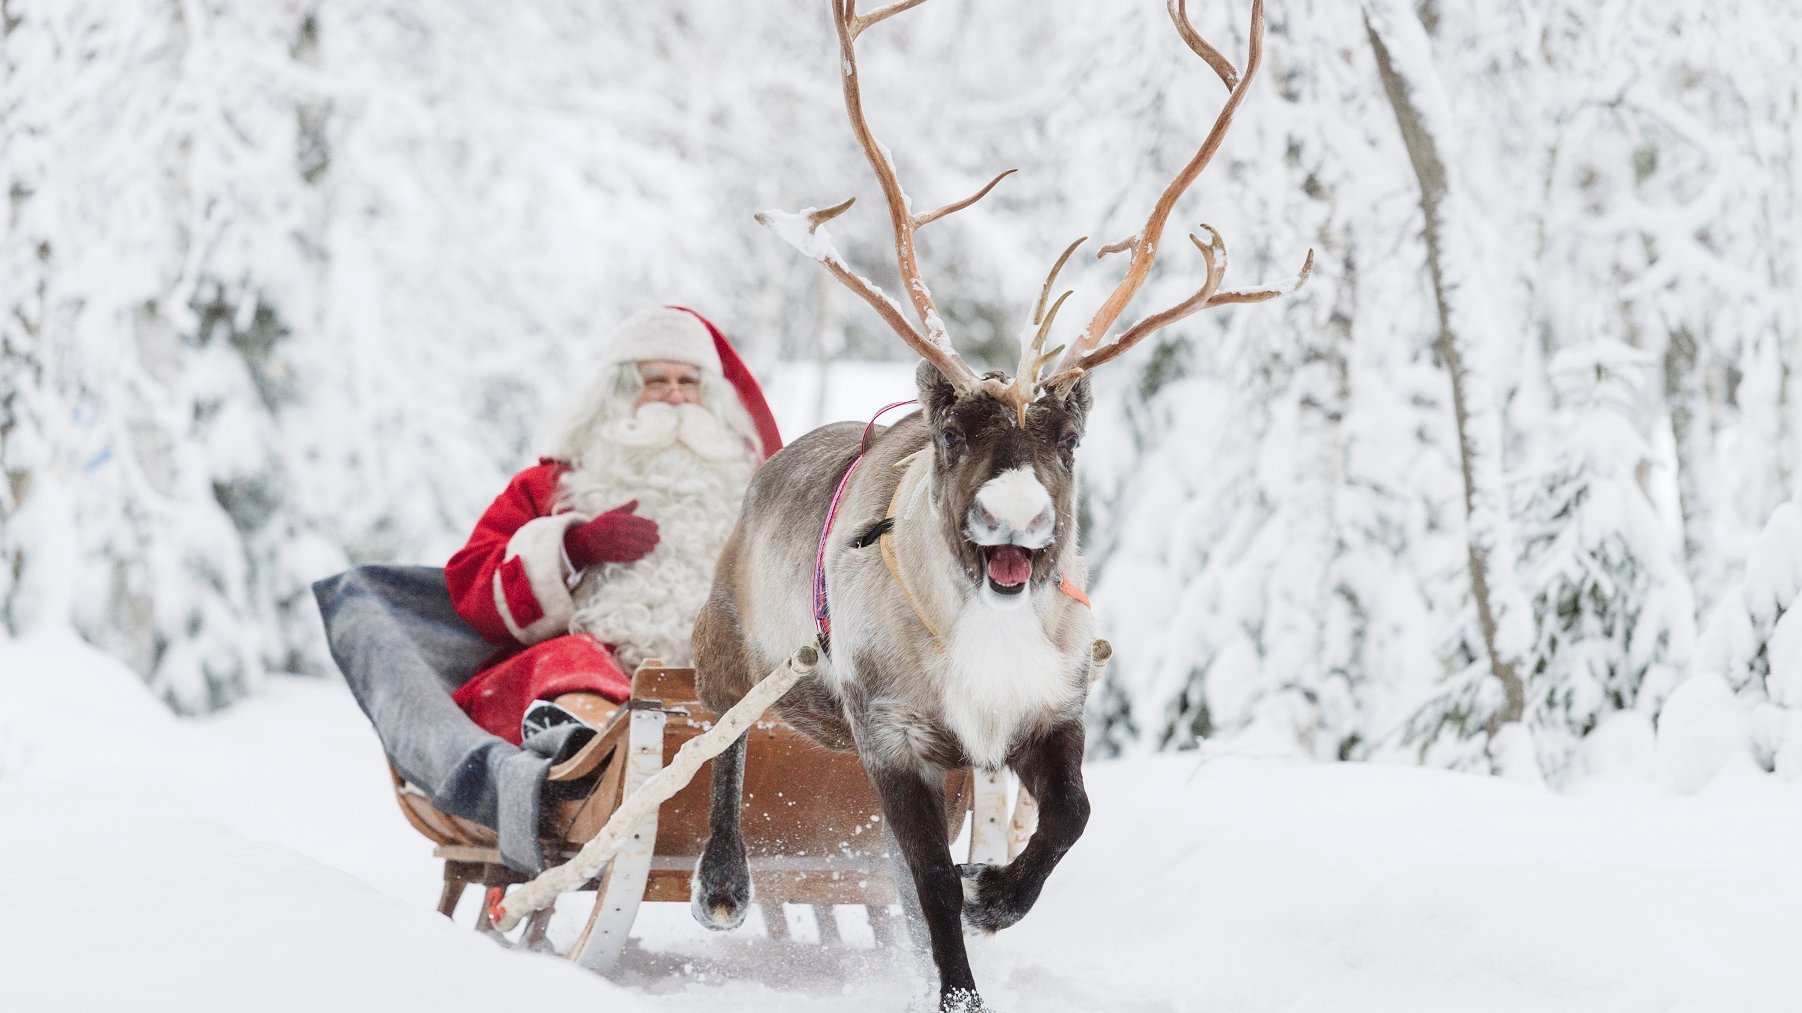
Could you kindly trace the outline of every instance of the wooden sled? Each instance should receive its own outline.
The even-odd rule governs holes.
[[[750,729],[744,777],[743,830],[757,902],[772,936],[787,937],[783,904],[810,904],[817,912],[822,944],[836,941],[835,905],[863,906],[879,944],[888,945],[899,937],[891,906],[900,902],[877,799],[857,756],[823,749],[779,720],[769,716]],[[569,800],[547,804],[547,835],[542,843],[549,864],[563,863],[598,833],[624,798],[671,760],[680,746],[712,725],[715,716],[696,700],[693,669],[670,668],[650,659],[633,676],[632,695],[588,747],[551,771],[547,793],[569,792]],[[602,974],[617,963],[641,902],[689,903],[690,879],[709,834],[711,764],[637,829],[631,841],[599,876],[582,889],[594,891],[593,907],[579,936],[563,956]],[[426,794],[394,776],[400,808],[414,827],[437,845],[433,854],[444,861],[444,886],[438,910],[452,918],[461,897],[472,883],[487,888],[474,927],[499,937],[487,911],[497,894],[529,879],[503,865],[493,830],[435,810]],[[957,770],[946,777],[948,841],[961,833],[966,813],[974,812],[969,861],[1003,863],[1009,859],[1006,787],[1003,777]],[[547,934],[552,907],[530,916],[516,945],[555,953]]]

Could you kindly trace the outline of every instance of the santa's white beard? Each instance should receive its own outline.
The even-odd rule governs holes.
[[[710,589],[715,562],[732,529],[758,456],[743,439],[701,406],[651,402],[630,416],[601,426],[590,437],[579,461],[563,475],[559,487],[559,507],[590,517],[636,499],[638,515],[658,522],[660,542],[649,555],[633,563],[600,565],[586,569],[574,593],[576,608],[570,627],[616,647],[616,655],[628,672],[650,656],[672,665],[692,664],[692,625]]]

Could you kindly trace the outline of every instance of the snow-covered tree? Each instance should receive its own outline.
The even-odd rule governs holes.
[[[178,706],[195,711],[241,694],[263,670],[327,670],[306,583],[351,562],[443,560],[507,474],[533,456],[534,429],[615,321],[647,300],[689,302],[719,318],[765,374],[786,361],[908,354],[853,299],[750,219],[755,210],[861,199],[833,230],[855,269],[893,286],[892,240],[841,104],[826,3],[690,6],[370,0],[0,0],[0,173],[8,187],[0,271],[0,614],[9,632],[68,622],[134,665]],[[1118,652],[1097,700],[1097,740],[1119,748],[1221,745],[1350,758],[1417,753],[1409,718],[1462,691],[1470,737],[1433,761],[1480,763],[1500,691],[1469,553],[1510,521],[1502,476],[1549,490],[1569,411],[1547,363],[1606,332],[1663,368],[1624,421],[1644,449],[1636,481],[1706,606],[1737,586],[1758,523],[1797,493],[1798,183],[1800,8],[1774,0],[1369,4],[1408,103],[1429,109],[1452,189],[1429,210],[1360,5],[1294,0],[1270,6],[1265,68],[1216,162],[1179,208],[1172,227],[1207,221],[1230,241],[1234,282],[1285,278],[1312,246],[1316,275],[1295,299],[1187,320],[1102,373],[1082,466],[1097,618]],[[954,339],[973,360],[1007,368],[1049,262],[1077,234],[1097,245],[1130,233],[1220,106],[1220,83],[1176,37],[1160,2],[999,4],[937,0],[881,24],[860,43],[870,116],[917,202],[961,198],[1003,168],[1020,167],[979,205],[926,231],[918,250]],[[1187,297],[1200,266],[1185,247],[1162,256],[1131,315]],[[1247,4],[1188,4],[1192,20],[1226,52],[1244,52]],[[1119,261],[1078,256],[1065,326],[1118,281]],[[1562,631],[1516,589],[1522,664]],[[1534,559],[1496,550],[1540,594]],[[1616,480],[1564,470],[1568,490]],[[1647,607],[1626,597],[1585,616]]]
[[[1304,243],[1317,249],[1315,276],[1298,296],[1217,319],[1181,325],[1144,359],[1131,383],[1104,376],[1103,402],[1116,406],[1091,428],[1124,430],[1131,440],[1092,471],[1103,569],[1097,595],[1119,652],[1103,695],[1103,742],[1118,746],[1134,736],[1154,746],[1186,747],[1209,735],[1245,748],[1332,757],[1364,754],[1405,715],[1403,685],[1428,683],[1438,671],[1431,651],[1419,649],[1433,621],[1433,569],[1416,556],[1431,537],[1418,522],[1456,478],[1436,411],[1438,390],[1420,382],[1431,339],[1424,314],[1389,319],[1371,308],[1418,306],[1422,289],[1415,275],[1385,269],[1386,251],[1403,241],[1410,190],[1406,175],[1379,176],[1369,170],[1386,159],[1405,165],[1386,106],[1372,92],[1373,68],[1356,14],[1343,5],[1313,3],[1271,7],[1265,72],[1214,169],[1213,189],[1241,192],[1235,206],[1207,205],[1200,214],[1232,216],[1236,250],[1253,249],[1253,270],[1269,271]],[[1212,15],[1223,47],[1243,46],[1242,28],[1223,10]],[[1161,129],[1167,137],[1202,114],[1198,110]]]
[[[1667,524],[1659,517],[1639,479],[1654,454],[1634,426],[1657,367],[1651,355],[1610,340],[1561,350],[1550,365],[1557,406],[1550,427],[1561,435],[1550,460],[1540,472],[1525,476],[1518,511],[1523,549],[1522,578],[1531,600],[1536,638],[1524,667],[1527,715],[1543,773],[1555,783],[1564,779],[1579,741],[1612,711],[1635,710],[1651,716],[1668,695],[1694,644],[1694,602]]]
[[[1395,0],[1366,0],[1364,10],[1367,32],[1420,189],[1427,266],[1439,323],[1435,351],[1447,371],[1458,433],[1460,467],[1464,486],[1465,521],[1470,594],[1476,613],[1481,649],[1455,691],[1457,724],[1482,726],[1491,737],[1522,718],[1524,707],[1523,666],[1529,620],[1514,573],[1515,537],[1504,481],[1507,434],[1505,382],[1496,369],[1508,318],[1499,318],[1483,283],[1492,272],[1472,237],[1481,213],[1464,188],[1455,124],[1425,29],[1411,8]],[[1508,756],[1492,755],[1497,764],[1513,762]]]
[[[1750,555],[1742,582],[1727,591],[1713,609],[1697,643],[1691,671],[1665,705],[1658,719],[1658,765],[1667,783],[1680,790],[1695,790],[1735,763],[1774,772],[1791,781],[1802,775],[1802,608],[1796,607],[1802,598],[1802,506],[1788,502],[1774,511]]]
[[[1664,398],[1648,398],[1636,408],[1635,427],[1644,434],[1672,430],[1671,464],[1656,477],[1680,511],[1687,569],[1704,605],[1734,577],[1744,540],[1781,500],[1791,495],[1785,378],[1796,343],[1793,299],[1797,243],[1792,231],[1769,226],[1795,214],[1796,80],[1773,70],[1796,58],[1802,39],[1802,15],[1792,6],[1753,2],[1712,5],[1593,3],[1550,0],[1509,13],[1474,7],[1457,18],[1460,46],[1498,35],[1492,21],[1505,18],[1507,43],[1478,87],[1465,88],[1470,117],[1509,123],[1506,140],[1534,181],[1514,232],[1517,249],[1530,250],[1521,271],[1529,319],[1545,356],[1588,339],[1589,322],[1603,318],[1625,342],[1663,359]]]
[[[7,603],[10,626],[73,620],[87,636],[130,661],[174,707],[207,710],[242,695],[277,652],[248,536],[280,503],[283,467],[272,414],[285,389],[279,346],[289,332],[282,315],[306,290],[296,232],[295,106],[276,67],[288,58],[300,20],[293,5],[149,4],[123,10],[104,4],[22,2],[7,7],[8,62],[30,86],[9,97],[6,124],[12,222],[6,260],[28,268],[6,343],[22,365],[14,404],[32,425],[9,432],[5,447],[18,525],[8,524],[10,568],[23,582]],[[34,575],[65,589],[47,601],[22,591]]]
[[[1642,482],[1655,453],[1634,426],[1652,389],[1656,364],[1650,354],[1603,338],[1558,352],[1548,371],[1556,404],[1546,426],[1557,438],[1547,444],[1545,461],[1518,469],[1512,510],[1521,538],[1520,578],[1531,608],[1534,641],[1522,658],[1523,723],[1538,766],[1514,772],[1562,783],[1570,773],[1579,742],[1613,712],[1630,710],[1654,715],[1686,662],[1694,639],[1694,601],[1665,517],[1661,519]],[[1453,680],[1411,719],[1408,737],[1430,759],[1456,766],[1476,762],[1470,745],[1480,740],[1489,711],[1479,682]]]

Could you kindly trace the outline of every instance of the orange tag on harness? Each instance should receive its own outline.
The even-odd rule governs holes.
[[[505,893],[505,888],[501,886],[494,886],[489,888],[485,899],[487,912],[490,920],[498,924],[505,916],[505,910],[502,903]]]
[[[1057,589],[1068,597],[1086,607],[1092,608],[1090,600],[1083,589],[1070,582],[1061,572],[1058,576]]]

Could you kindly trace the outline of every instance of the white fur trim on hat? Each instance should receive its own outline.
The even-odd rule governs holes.
[[[691,313],[668,307],[654,307],[638,311],[629,317],[615,330],[608,343],[607,357],[610,362],[640,362],[650,360],[664,360],[688,363],[715,374],[722,372],[720,362],[711,334],[705,325]]]

